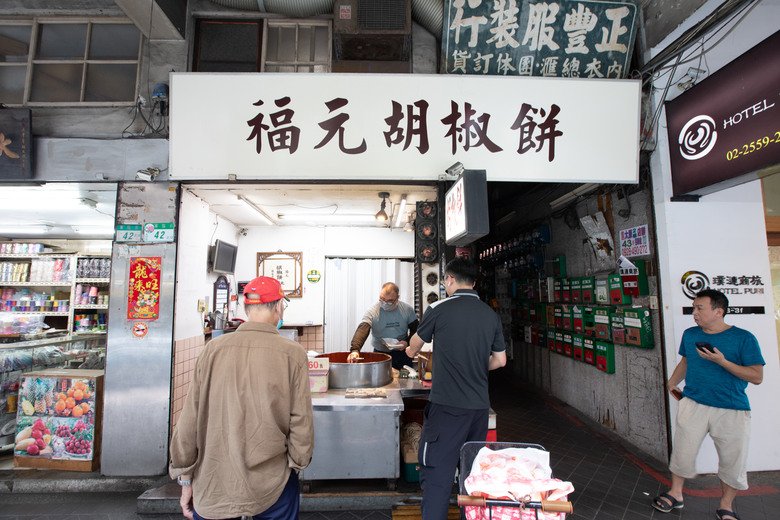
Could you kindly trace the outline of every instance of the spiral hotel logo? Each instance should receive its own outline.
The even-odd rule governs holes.
[[[697,293],[709,287],[710,283],[709,279],[706,274],[698,271],[688,271],[681,277],[682,290],[685,295],[692,300],[694,300]]]
[[[717,140],[716,124],[712,118],[706,115],[699,115],[688,121],[682,129],[679,135],[678,140],[682,157],[688,160],[696,160],[706,156],[713,148]]]

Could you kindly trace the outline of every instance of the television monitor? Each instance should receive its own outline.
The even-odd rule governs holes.
[[[445,193],[445,241],[448,246],[464,246],[489,233],[489,220],[487,200],[486,170],[465,170],[460,177]]]
[[[217,239],[211,251],[211,271],[213,272],[225,274],[233,274],[235,270],[237,251],[237,246],[228,243]]]

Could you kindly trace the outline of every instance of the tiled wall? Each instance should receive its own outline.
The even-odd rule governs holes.
[[[175,342],[173,385],[173,399],[171,405],[171,434],[182,410],[194,369],[195,362],[205,344],[204,336],[200,335]],[[304,333],[297,336],[297,340],[308,351],[324,352],[324,333],[323,326],[311,326],[298,329]]]
[[[303,334],[297,337],[297,341],[302,344],[307,351],[311,351],[324,352],[324,330],[323,326],[309,326],[300,328],[299,331],[302,330]]]
[[[192,378],[196,360],[203,348],[205,343],[203,334],[175,342],[174,349],[173,397],[171,405],[171,432],[175,425],[182,409],[189,385]]]

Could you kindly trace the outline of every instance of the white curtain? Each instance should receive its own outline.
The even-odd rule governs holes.
[[[399,299],[414,306],[414,264],[412,260],[385,259],[326,258],[324,278],[325,284],[325,304],[324,349],[325,353],[349,351],[350,341],[365,311],[378,300],[381,287],[385,282],[392,282],[399,286],[400,292]]]

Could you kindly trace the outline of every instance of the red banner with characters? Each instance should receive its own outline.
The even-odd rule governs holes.
[[[161,267],[161,257],[137,257],[131,259],[130,264],[128,298],[128,319],[157,319],[159,315],[159,302]]]

